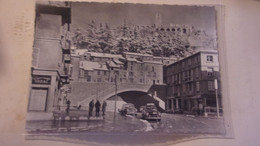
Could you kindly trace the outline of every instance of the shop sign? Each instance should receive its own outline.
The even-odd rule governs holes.
[[[51,76],[46,76],[34,75],[32,78],[32,84],[51,84]]]

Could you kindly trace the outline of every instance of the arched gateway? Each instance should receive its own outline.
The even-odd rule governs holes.
[[[98,100],[102,102],[113,96],[117,93],[118,94],[127,92],[131,92],[133,91],[146,93],[152,97],[159,102],[159,106],[163,109],[165,109],[165,104],[163,99],[165,98],[164,93],[165,95],[165,85],[157,85],[143,84],[123,83],[119,83],[116,88],[116,85],[112,83],[98,83],[78,82],[71,82],[71,94],[68,95],[68,97],[72,102],[72,104],[77,105],[79,104],[83,106],[88,107],[89,102],[94,99],[94,100]]]

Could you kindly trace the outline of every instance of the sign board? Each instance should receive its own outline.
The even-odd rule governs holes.
[[[51,76],[44,76],[38,75],[34,75],[32,78],[32,84],[46,84],[50,85],[51,83]]]

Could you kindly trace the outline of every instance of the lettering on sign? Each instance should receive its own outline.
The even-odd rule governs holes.
[[[36,75],[32,77],[32,84],[51,84],[51,76],[40,76]]]

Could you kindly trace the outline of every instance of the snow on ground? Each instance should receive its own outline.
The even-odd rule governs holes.
[[[152,125],[150,125],[152,124],[148,122],[148,121],[140,119],[140,121],[142,121],[146,126],[144,130],[146,132],[154,130],[153,129]]]

